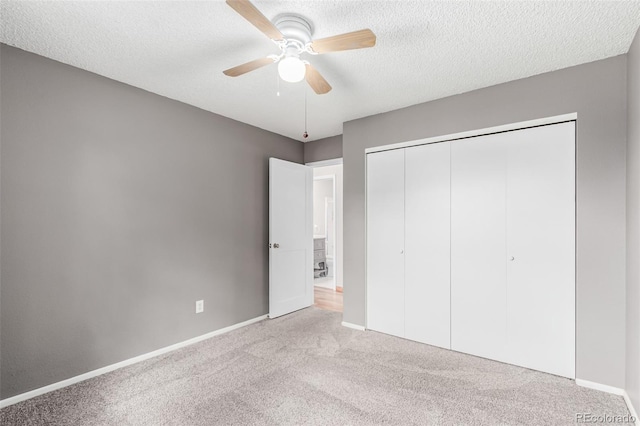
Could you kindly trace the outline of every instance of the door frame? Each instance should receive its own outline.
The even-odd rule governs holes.
[[[305,165],[313,168],[320,167],[339,165],[343,165],[343,158],[335,158],[337,159],[332,159],[316,161],[312,162],[305,163]]]
[[[336,198],[336,178],[335,174],[330,174],[328,175],[313,176],[313,181],[327,180],[331,180],[333,200],[333,209],[332,209],[334,224],[333,231],[331,236],[332,240],[331,240],[334,246],[333,257],[332,256],[334,270],[333,273],[332,288],[335,292],[337,285],[337,278],[338,262],[336,254],[337,247],[337,243],[336,238],[337,237],[336,204],[335,200]],[[324,222],[325,228],[325,236],[328,237],[327,232],[327,218],[326,214],[327,200],[326,197],[324,201],[325,218]],[[315,208],[315,195],[314,197],[314,210]],[[326,252],[326,246],[325,249]]]
[[[345,255],[341,252],[339,256],[335,255],[338,253],[337,234],[337,223],[336,182],[337,180],[335,175],[331,175],[333,178],[334,210],[334,220],[336,223],[334,224],[334,266],[334,275],[333,286],[334,292],[338,287],[338,272],[343,266],[338,257]],[[304,165],[315,168],[330,166],[343,165],[343,157],[338,158],[308,162]],[[343,193],[343,201],[341,206],[343,210],[341,213],[344,218],[344,191]],[[342,229],[343,234],[344,236],[344,230]]]

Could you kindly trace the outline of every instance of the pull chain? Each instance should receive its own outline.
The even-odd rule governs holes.
[[[276,71],[277,89],[276,94],[279,98],[280,94],[280,80],[278,72],[276,67]]]
[[[308,138],[307,125],[307,89],[305,86],[304,93],[304,129],[303,138]]]

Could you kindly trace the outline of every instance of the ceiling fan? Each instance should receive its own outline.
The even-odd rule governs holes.
[[[324,94],[329,92],[332,88],[317,70],[307,61],[299,59],[302,53],[308,53],[312,55],[371,47],[376,44],[376,36],[371,30],[365,29],[317,40],[311,40],[312,27],[304,18],[291,14],[282,15],[273,23],[269,20],[248,0],[226,0],[227,4],[268,37],[280,48],[281,53],[254,60],[223,71],[225,75],[235,77],[273,63],[278,63],[278,71],[281,78],[289,82],[299,82],[304,78],[317,94]]]

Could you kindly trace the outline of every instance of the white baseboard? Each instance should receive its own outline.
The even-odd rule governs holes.
[[[346,322],[343,321],[341,324],[342,326],[353,329],[361,331],[365,331],[365,327],[358,325]]]
[[[624,389],[598,383],[580,379],[576,379],[575,381],[578,386],[580,386],[605,392],[621,396],[625,393]]]
[[[0,400],[0,409],[31,398],[81,382],[136,363],[173,351],[246,326],[260,321],[267,318],[267,314],[239,323],[193,338],[138,356],[113,364],[55,383],[30,391],[8,398]]]
[[[636,426],[640,426],[640,419],[637,412],[634,407],[626,391],[624,391],[623,396],[631,416],[635,418],[635,424]]]
[[[588,388],[597,390],[616,395],[623,397],[631,416],[635,419],[635,425],[640,426],[640,420],[636,411],[627,393],[624,389],[619,388],[594,382],[592,382],[580,379],[576,379],[575,381],[577,385]]]

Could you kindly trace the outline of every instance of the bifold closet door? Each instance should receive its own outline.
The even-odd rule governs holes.
[[[514,139],[508,144],[507,169],[507,316],[507,356],[510,363],[571,378],[575,378],[575,121],[513,132]]]
[[[569,122],[478,137],[452,143],[451,242],[451,349],[571,378],[575,378],[575,122]]]
[[[506,162],[508,137],[504,133],[459,140],[451,142],[451,349],[505,362],[506,326]]]
[[[450,348],[450,147],[451,143],[435,143],[405,149],[405,338],[445,348]]]
[[[389,334],[404,337],[404,208],[404,149],[394,150],[367,154],[367,324],[367,328]]]

